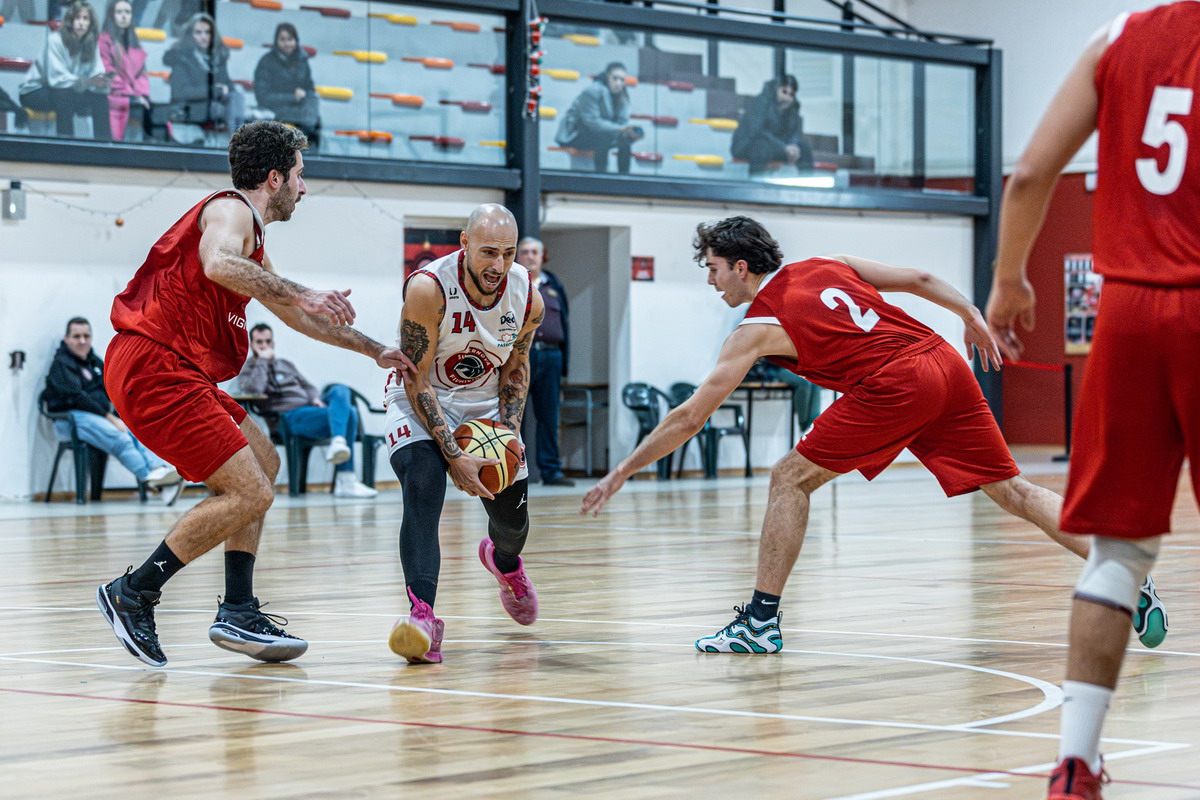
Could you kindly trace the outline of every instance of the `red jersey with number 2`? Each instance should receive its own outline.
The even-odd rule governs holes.
[[[1094,209],[1094,257],[1098,272],[1112,279],[1165,286],[1200,286],[1200,229],[1196,215],[1200,199],[1200,121],[1200,31],[1200,2],[1180,2],[1117,18],[1108,31],[1110,42],[1099,62],[1094,80],[1099,98],[1097,125],[1099,130],[1098,177]]]
[[[174,351],[215,383],[235,377],[247,359],[248,343],[245,309],[250,298],[231,291],[209,279],[205,274],[198,250],[202,233],[199,227],[200,216],[209,202],[222,197],[235,197],[250,206],[254,217],[256,247],[248,258],[262,265],[264,250],[264,230],[257,213],[244,195],[232,188],[214,193],[193,207],[158,240],[124,291],[115,298],[110,316],[115,331],[139,334]]]
[[[899,308],[886,302],[877,290],[847,264],[827,258],[813,258],[784,266],[767,279],[752,302],[742,324],[778,323],[790,337],[798,356],[796,363],[776,356],[769,360],[823,387],[844,393],[878,370],[900,350],[937,334]]]

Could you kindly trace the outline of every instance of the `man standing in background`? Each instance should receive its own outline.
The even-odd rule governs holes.
[[[535,459],[543,484],[550,486],[574,486],[574,481],[564,477],[558,442],[559,414],[562,380],[567,376],[569,347],[568,298],[562,283],[554,274],[542,268],[545,252],[543,243],[535,237],[524,237],[518,245],[517,262],[528,269],[533,286],[540,294],[545,305],[545,319],[537,329],[530,353],[531,368],[529,398],[536,424]]]

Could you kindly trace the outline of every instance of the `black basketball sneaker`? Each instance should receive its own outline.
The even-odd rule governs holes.
[[[287,620],[277,615],[263,613],[258,599],[254,598],[243,604],[220,602],[216,618],[209,629],[209,639],[219,647],[246,655],[258,660],[269,662],[288,661],[299,657],[307,651],[308,642],[285,632],[279,627],[287,624]]]
[[[161,592],[151,591],[134,591],[127,587],[131,566],[123,576],[97,588],[97,605],[119,640],[129,653],[148,665],[159,667],[166,664],[167,660],[159,644],[152,608],[159,603]]]

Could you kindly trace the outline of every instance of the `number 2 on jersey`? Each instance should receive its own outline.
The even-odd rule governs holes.
[[[821,293],[820,298],[829,309],[837,310],[837,300],[843,301],[847,308],[854,323],[865,332],[870,332],[880,319],[878,313],[871,309],[861,309],[844,290],[832,288],[827,288]]]
[[[1190,113],[1193,101],[1193,90],[1189,88],[1158,86],[1154,91],[1148,112],[1142,137],[1142,142],[1156,149],[1165,144],[1168,148],[1168,159],[1164,170],[1159,172],[1157,157],[1141,158],[1135,161],[1136,172],[1141,183],[1151,193],[1162,196],[1171,194],[1177,190],[1182,181],[1189,143],[1187,132],[1179,121],[1168,119],[1172,115],[1186,115]]]

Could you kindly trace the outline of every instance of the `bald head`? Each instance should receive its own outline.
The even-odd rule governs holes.
[[[515,239],[517,228],[516,219],[509,210],[500,204],[484,204],[473,210],[468,219],[465,232],[469,236],[479,233],[488,232],[498,232],[504,229],[510,229]]]

